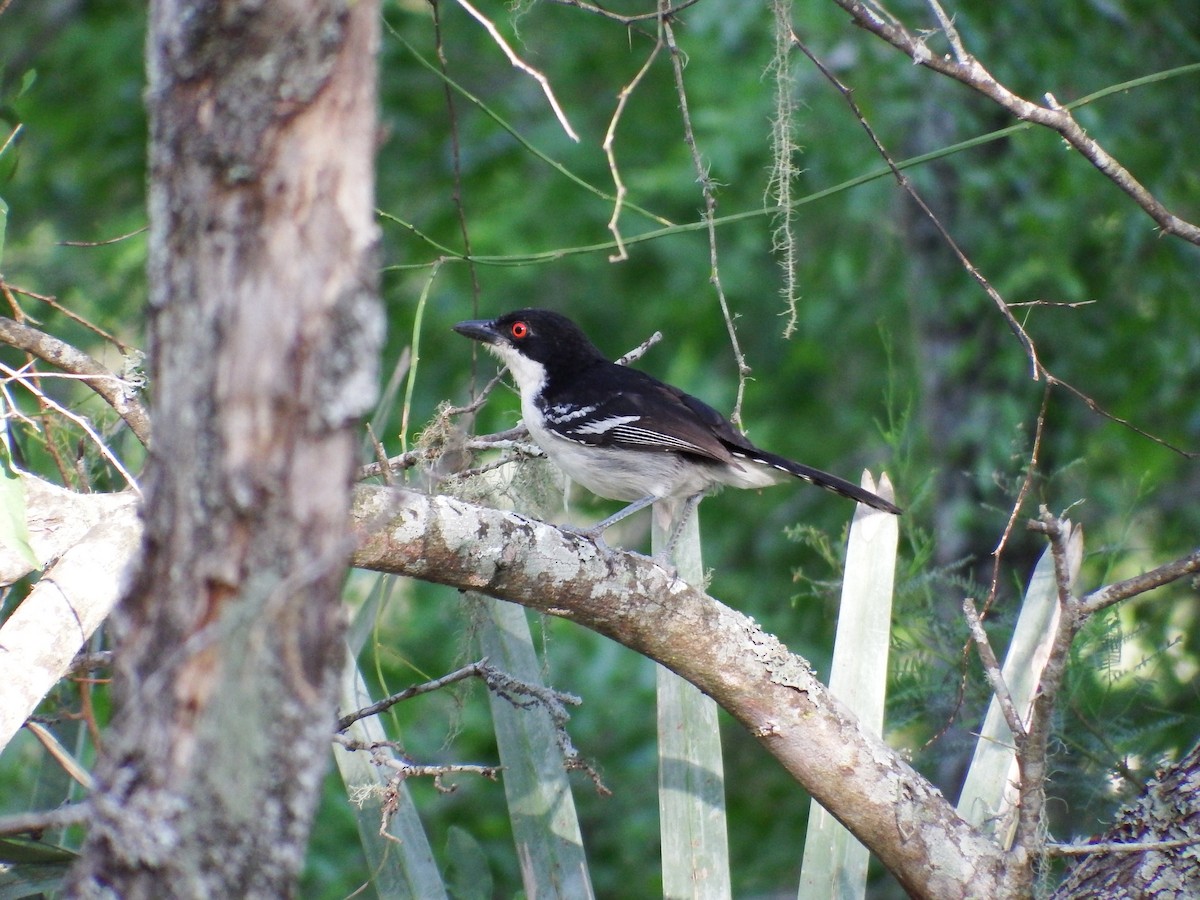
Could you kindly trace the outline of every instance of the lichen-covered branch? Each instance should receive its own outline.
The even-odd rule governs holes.
[[[882,741],[865,733],[803,661],[747,617],[681,581],[651,561],[630,553],[605,554],[589,539],[513,513],[476,507],[453,498],[378,487],[359,487],[353,510],[359,545],[353,561],[359,566],[478,591],[573,621],[604,634],[670,668],[705,691],[744,725],[814,797],[864,842],[914,895],[936,897],[1004,897],[1001,851],[960,819],[942,795]]]

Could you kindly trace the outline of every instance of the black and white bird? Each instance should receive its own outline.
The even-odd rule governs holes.
[[[524,308],[490,320],[463,321],[454,326],[455,332],[481,342],[507,366],[519,389],[523,418],[533,440],[566,475],[602,498],[634,502],[586,532],[597,538],[610,525],[660,500],[664,518],[677,521],[668,548],[693,507],[706,494],[721,485],[756,489],[799,478],[884,512],[900,515],[898,506],[846,480],[768,452],[753,445],[728,419],[700,400],[646,373],[609,361],[572,320],[554,311]]]

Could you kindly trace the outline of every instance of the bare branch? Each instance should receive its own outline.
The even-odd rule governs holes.
[[[1003,677],[1000,665],[984,629],[978,612],[972,599],[968,597],[963,600],[963,609],[970,630],[984,668],[985,675],[999,703],[1007,725],[1019,747],[1023,743],[1026,736],[1026,730]]]
[[[626,26],[641,22],[657,20],[672,16],[696,4],[700,0],[685,0],[673,6],[667,5],[667,9],[654,12],[634,15],[622,15],[592,4],[577,0],[549,0],[559,5],[572,7],[610,19]]]
[[[1076,387],[1062,380],[1043,368],[1042,372],[1049,384],[1060,386],[1081,401],[1093,412],[1115,423],[1127,428],[1137,434],[1179,455],[1189,459],[1200,458],[1200,451],[1188,450],[1173,444],[1158,436],[1146,431],[1128,420],[1115,414],[1104,408],[1092,398]]]
[[[793,32],[791,36],[793,44],[811,60],[821,73],[842,95],[871,141],[886,163],[900,186],[905,190],[929,220],[965,270],[980,286],[996,306],[1009,328],[1020,342],[1031,364],[1033,379],[1038,379],[1044,371],[1032,339],[1017,320],[1000,294],[974,265],[952,236],[896,164],[867,120],[853,97],[852,90],[843,83],[821,62]]]
[[[347,750],[370,752],[375,765],[395,771],[400,779],[412,777],[431,777],[436,780],[448,774],[476,774],[493,781],[497,779],[501,767],[472,764],[448,764],[428,765],[414,763],[405,756],[402,749],[393,741],[366,742],[352,739],[340,734],[335,734],[332,741]],[[393,751],[395,755],[387,751]]]
[[[1200,844],[1200,836],[1190,838],[1156,841],[1115,842],[1103,842],[1084,844],[1050,844],[1045,847],[1046,853],[1052,856],[1078,856],[1096,854],[1135,853],[1161,851],[1184,848]]]
[[[434,461],[448,451],[444,445],[427,447],[422,447],[379,461],[361,466],[356,474],[359,480],[374,477],[382,477],[385,468],[391,472],[397,472],[412,468],[424,462]],[[532,445],[519,442],[528,440],[528,431],[522,426],[496,434],[481,436],[465,441],[455,449],[477,452],[483,452],[491,450],[515,450],[524,455],[539,455],[540,451],[535,451]]]
[[[1032,529],[1047,534],[1050,540],[1060,611],[1057,627],[1031,706],[1023,753],[1017,755],[1021,774],[1018,813],[1014,849],[1022,850],[1032,858],[1043,843],[1046,780],[1049,773],[1047,754],[1050,736],[1053,730],[1053,714],[1059,691],[1064,678],[1071,645],[1082,621],[1078,611],[1078,601],[1071,593],[1071,566],[1069,560],[1069,543],[1074,535],[1069,522],[1055,518],[1043,505],[1038,521],[1029,523]]]
[[[123,353],[128,354],[131,348],[112,334],[60,303],[54,296],[39,293],[7,283],[0,275],[0,286],[14,311],[17,321],[23,323],[25,315],[23,311],[18,309],[12,294],[18,294],[32,298],[46,305],[117,347]]]
[[[626,353],[614,362],[618,365],[629,365],[641,358],[647,351],[661,341],[664,338],[661,332],[656,331],[640,345]]]
[[[1036,421],[1031,451],[1024,478],[1000,539],[992,553],[993,561],[992,576],[988,596],[984,606],[984,616],[995,602],[999,588],[1001,560],[1025,501],[1032,488],[1034,476],[1039,462],[1042,439],[1044,434],[1047,411],[1051,393],[1051,384],[1047,382]]]
[[[335,730],[341,732],[358,720],[384,712],[396,704],[420,695],[434,691],[471,677],[485,677],[490,669],[486,664],[485,658],[458,669],[437,679],[410,687],[368,706],[339,718]]]
[[[746,383],[751,372],[741,348],[731,312],[720,280],[716,235],[716,207],[715,184],[701,155],[693,131],[683,77],[684,57],[676,42],[674,32],[669,20],[663,19],[662,24],[663,30],[670,53],[683,125],[685,142],[689,148],[705,202],[704,222],[707,230],[710,255],[710,282],[715,289],[730,340],[738,370],[738,386],[733,410],[730,417],[735,425],[741,426],[741,411]]]
[[[85,248],[92,247],[106,246],[118,243],[148,231],[149,225],[144,225],[134,230],[111,238],[94,241],[84,241],[64,240],[57,243],[61,246]]]
[[[936,17],[943,32],[946,36],[957,59],[961,62],[966,63],[969,58],[953,20],[945,11],[938,0],[927,0]]]
[[[477,313],[481,289],[477,267],[473,258],[473,252],[463,195],[462,155],[455,95],[451,82],[441,26],[439,1],[432,0],[431,5],[437,59],[442,79],[443,93],[446,105],[450,132],[454,189],[451,198],[454,205],[472,288],[472,310]],[[472,386],[474,386],[475,367],[477,363],[477,354],[472,353]]]
[[[0,341],[28,353],[66,372],[79,376],[120,415],[143,445],[148,445],[150,437],[150,421],[145,409],[137,398],[135,386],[115,374],[96,360],[69,344],[30,326],[19,323],[7,317],[0,317]]]
[[[912,893],[923,896],[1004,896],[1000,888],[1002,852],[957,815],[943,797],[895,751],[867,733],[817,678],[808,665],[747,617],[677,579],[648,559],[627,553],[605,553],[590,539],[511,512],[481,508],[449,497],[365,485],[357,487],[354,517],[358,546],[353,562],[358,566],[476,590],[582,624],[672,668],[718,701],[803,785],[869,847]],[[963,860],[963,866],[931,865],[931,860]]]
[[[974,265],[893,160],[854,100],[851,89],[841,82],[806,46],[793,32],[791,36],[794,43],[842,95],[900,185],[909,195],[931,222],[966,272],[978,283],[995,305],[1008,326],[1022,346],[1031,365],[1031,377],[1035,380],[1045,378],[1047,384],[1061,387],[1083,402],[1094,412],[1133,431],[1138,434],[1187,458],[1200,457],[1200,452],[1182,449],[1140,428],[1129,421],[1106,410],[1084,392],[1054,375],[1042,364],[1033,340],[1010,310],[1017,304],[1009,304]]]
[[[605,153],[616,190],[616,197],[613,211],[608,227],[617,245],[616,252],[608,257],[610,262],[624,261],[627,257],[624,242],[617,224],[628,191],[620,175],[614,149],[614,143],[617,126],[630,96],[643,79],[658,56],[664,45],[663,26],[664,13],[660,12],[656,43],[642,66],[631,81],[622,88],[618,95],[618,101],[604,138],[602,148]],[[660,0],[660,10],[667,5],[665,0]]]
[[[51,810],[22,813],[0,817],[0,835],[35,834],[64,828],[86,822],[91,814],[90,804],[82,802]]]
[[[386,451],[370,423],[369,421],[365,425],[369,441],[376,456],[378,470],[383,479],[385,484],[390,485],[394,483],[393,474],[386,455]]]
[[[1031,301],[1009,302],[1008,305],[1011,308],[1031,308],[1035,307],[1048,308],[1059,308],[1074,309],[1095,304],[1095,300],[1077,301],[1053,301],[1040,299],[1036,299]]]
[[[456,0],[460,6],[481,24],[506,55],[512,65],[532,77],[541,87],[556,117],[566,133],[573,141],[579,142],[579,138],[567,119],[556,98],[546,76],[523,61],[516,53],[500,33],[496,26],[467,0]]]
[[[27,372],[25,368],[16,371],[0,362],[0,372],[8,377],[4,380],[19,383],[36,396],[43,407],[71,421],[84,431],[96,446],[100,452],[125,480],[130,488],[140,495],[140,489],[134,476],[129,472],[121,461],[109,447],[86,418],[69,410],[51,398],[34,383],[39,374]]]
[[[1085,616],[1091,615],[1124,600],[1154,589],[1200,571],[1200,549],[1190,555],[1128,579],[1106,586],[1086,595],[1079,601],[1081,614]]]
[[[358,566],[482,592],[582,624],[674,669],[716,699],[803,785],[869,846],[911,892],[923,896],[1006,896],[1002,890],[1003,858],[999,849],[956,814],[942,795],[882,740],[869,736],[821,683],[809,665],[748,618],[679,580],[646,558],[627,553],[604,553],[587,537],[509,512],[484,508],[445,496],[429,496],[402,488],[360,485],[356,490],[351,522],[358,545],[353,561]],[[109,553],[103,576],[115,594],[118,574],[140,540],[141,522],[132,506],[115,527],[128,545]],[[63,498],[82,510],[101,506],[101,496],[77,495]],[[85,638],[77,634],[64,668]],[[89,567],[92,592],[98,589],[95,565]],[[75,628],[73,614],[64,613],[64,624]]]
[[[984,95],[1019,119],[1043,126],[1056,132],[1124,192],[1158,224],[1163,231],[1200,246],[1200,227],[1180,218],[1171,212],[1076,122],[1069,109],[1050,99],[1045,107],[1034,103],[1015,94],[1003,85],[951,35],[956,35],[952,28],[947,32],[955,51],[955,57],[932,53],[925,44],[925,40],[894,21],[887,21],[859,0],[832,0],[851,15],[856,24],[876,35],[907,55],[916,63],[954,79]]]

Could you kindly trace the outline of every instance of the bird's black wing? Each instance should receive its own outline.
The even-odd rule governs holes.
[[[681,453],[726,464],[738,465],[725,441],[725,431],[736,432],[724,417],[698,399],[645,373],[610,363],[587,370],[588,396],[603,398],[587,406],[563,402],[572,392],[548,393],[543,398],[543,413],[548,424],[562,437],[587,445],[625,449]]]
[[[679,395],[679,400],[695,414],[696,418],[704,423],[734,458],[749,460],[771,467],[876,509],[899,515],[903,512],[893,503],[872,493],[845,479],[758,448],[727,419],[702,401],[674,388],[670,389]]]

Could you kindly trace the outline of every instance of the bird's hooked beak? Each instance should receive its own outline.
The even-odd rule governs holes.
[[[490,345],[500,343],[500,337],[492,320],[469,320],[455,324],[452,329],[461,335]]]

